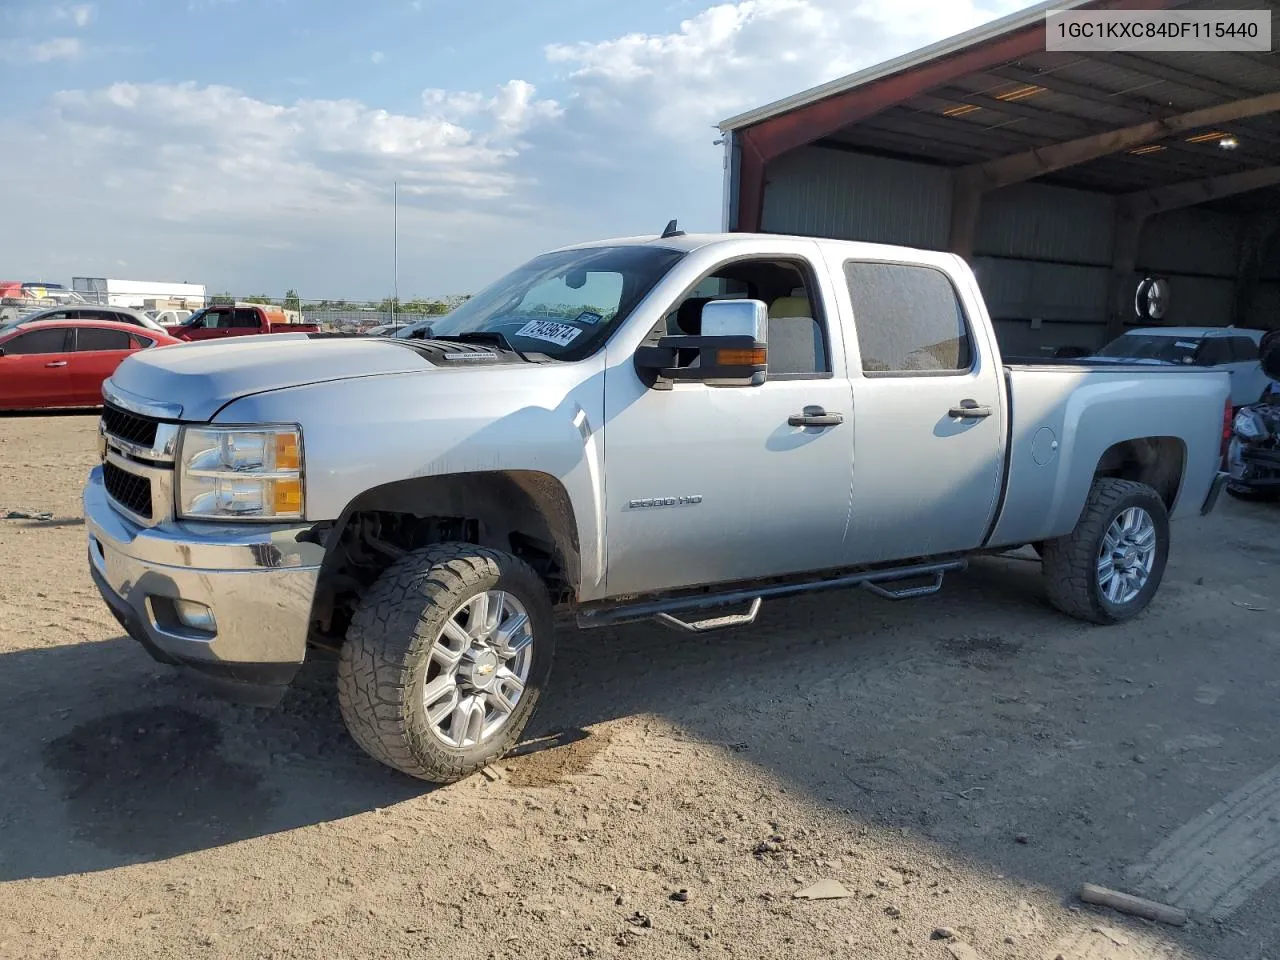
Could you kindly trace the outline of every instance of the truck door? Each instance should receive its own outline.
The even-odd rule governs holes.
[[[229,307],[216,307],[207,309],[200,315],[198,323],[193,326],[185,328],[181,338],[192,341],[198,341],[216,338],[225,334],[221,332],[230,326],[233,309]]]
[[[986,315],[970,316],[950,276],[939,266],[846,259],[834,254],[831,275],[841,277],[842,314],[853,319],[845,340],[853,387],[855,448],[850,526],[843,558],[849,564],[882,562],[971,550],[982,543],[998,503],[1006,432],[1001,366]],[[969,298],[982,310],[975,286]]]
[[[650,334],[700,332],[701,308],[711,298],[755,298],[769,305],[767,382],[760,386],[720,387],[678,382],[671,390],[647,389],[637,374],[629,347],[623,356],[611,345],[605,383],[605,487],[607,546],[607,594],[614,596],[815,570],[839,565],[848,511],[853,444],[851,398],[838,328],[832,329],[828,318],[829,282],[810,258],[817,251],[813,242],[778,240],[777,256],[741,258],[711,266],[669,306],[665,317]],[[822,412],[829,425],[793,425],[791,419]]]
[[[263,311],[256,308],[237,308],[231,312],[228,324],[229,328],[224,335],[229,336],[251,335],[270,332]]]

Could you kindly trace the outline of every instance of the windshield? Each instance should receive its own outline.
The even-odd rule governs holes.
[[[201,324],[203,315],[206,313],[208,308],[197,311],[185,319],[180,319],[178,325],[186,327],[196,326]]]
[[[1194,338],[1182,338],[1170,335],[1127,334],[1114,340],[1099,351],[1097,356],[1134,359],[1153,360],[1168,363],[1187,364],[1194,363],[1196,354],[1201,342]]]
[[[682,252],[644,245],[584,248],[540,255],[497,281],[447,315],[427,318],[397,331],[396,337],[449,337],[478,333],[500,334],[518,351],[544,354],[558,359],[577,360],[592,353],[682,256]]]

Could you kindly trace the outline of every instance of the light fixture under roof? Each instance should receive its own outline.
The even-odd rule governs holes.
[[[1012,102],[1024,99],[1044,91],[1046,88],[1035,85],[1026,85],[996,95],[996,99],[1007,102]]]
[[[1236,137],[1229,135],[1223,137],[1219,140],[1217,145],[1222,149],[1227,150],[1231,150],[1238,147],[1239,143]]]
[[[1229,137],[1230,135],[1223,131],[1212,131],[1194,135],[1186,138],[1186,142],[1194,144],[1205,143]]]

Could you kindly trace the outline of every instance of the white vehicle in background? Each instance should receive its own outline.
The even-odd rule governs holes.
[[[1265,331],[1234,327],[1148,327],[1130,330],[1103,347],[1091,360],[1110,360],[1120,363],[1138,363],[1203,366],[1224,369],[1231,377],[1231,399],[1233,407],[1237,408],[1258,402],[1270,392],[1280,392],[1280,383],[1267,376],[1260,363],[1259,346]]]
[[[8,321],[0,322],[0,326],[14,325],[19,320],[24,323],[33,323],[39,321],[65,321],[88,320],[124,323],[144,328],[158,333],[167,333],[165,328],[145,313],[130,308],[87,304],[73,304],[69,306],[54,306],[23,313]]]
[[[192,311],[188,310],[154,310],[145,312],[162,327],[181,325],[192,316]]]

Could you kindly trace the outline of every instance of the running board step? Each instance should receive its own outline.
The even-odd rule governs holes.
[[[935,571],[932,575],[932,583],[910,587],[901,587],[897,588],[882,586],[878,582],[869,580],[862,582],[861,586],[876,595],[889,600],[899,600],[912,599],[929,595],[939,592],[942,586],[944,571]],[[883,581],[888,584],[899,581]]]
[[[700,633],[729,628],[748,625],[754,622],[757,618],[763,602],[762,597],[755,597],[746,613],[729,615],[689,622],[667,613],[658,613],[653,617],[657,621],[690,633]]]
[[[583,629],[654,619],[683,630],[697,633],[749,624],[756,620],[762,600],[861,585],[882,598],[900,600],[924,596],[938,592],[945,573],[963,570],[968,565],[964,557],[900,567],[858,571],[825,579],[768,584],[715,594],[705,593],[645,600],[622,605],[601,605],[577,610],[576,622]],[[684,619],[681,615],[743,603],[751,604],[747,613],[692,621]],[[923,577],[933,578],[930,583],[918,586],[894,588],[892,584]]]

